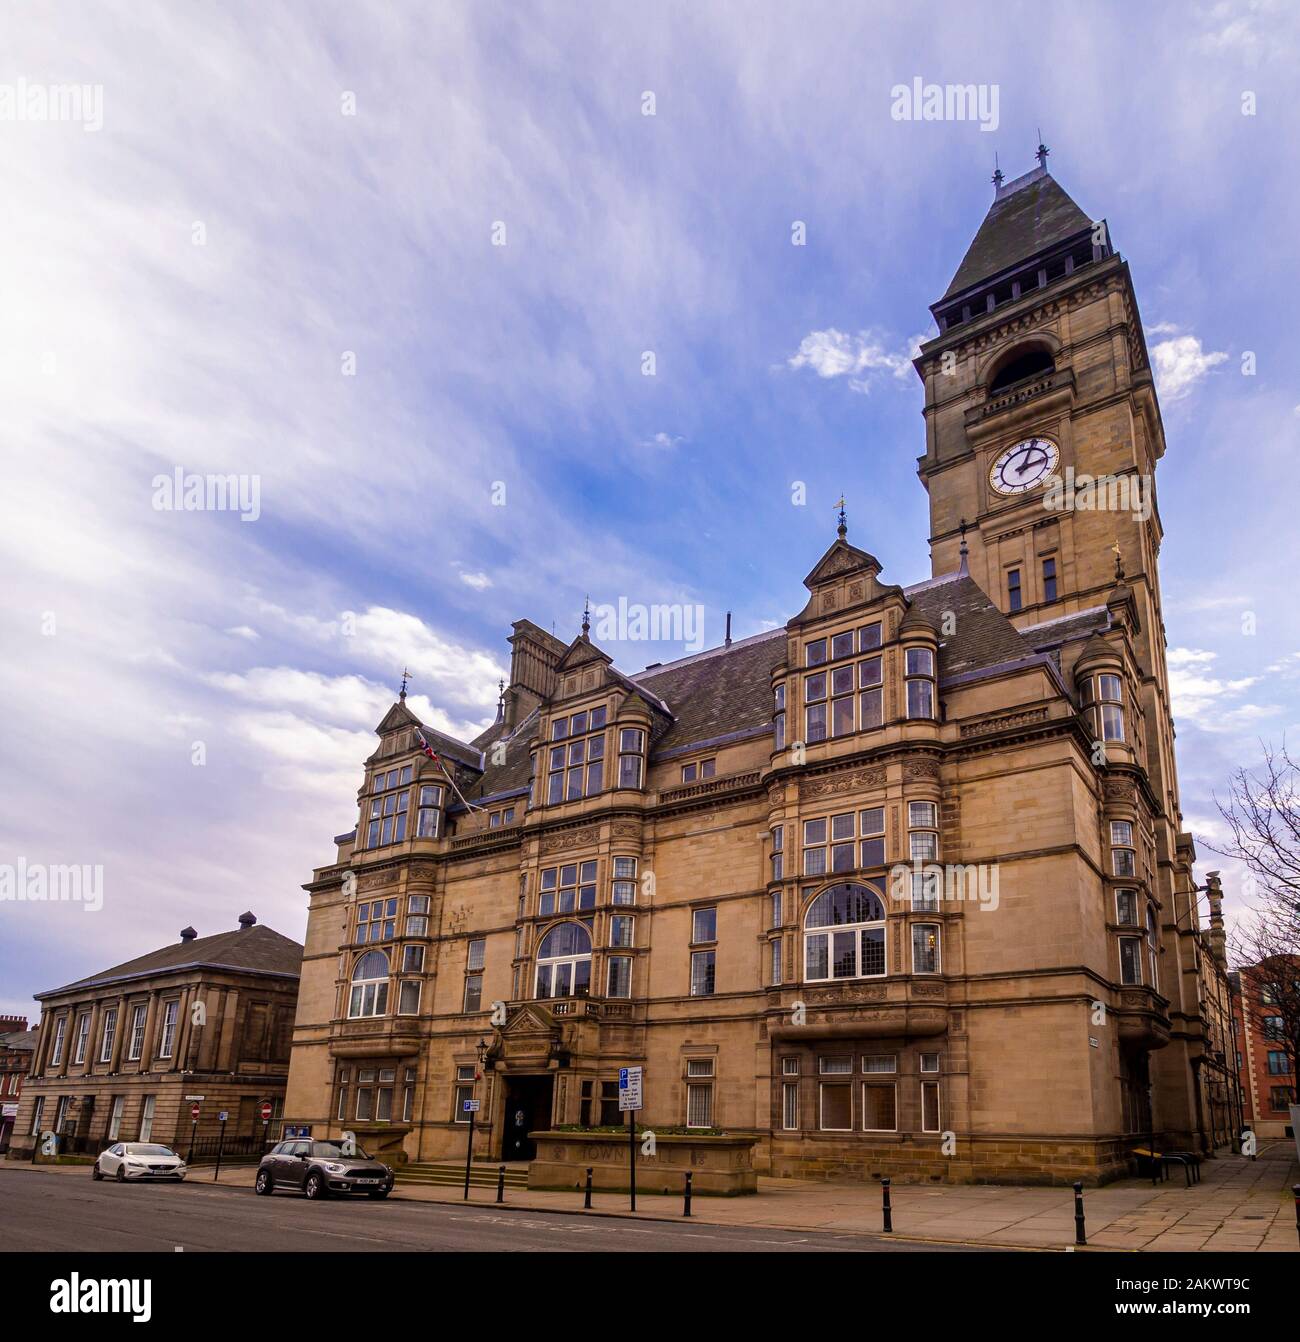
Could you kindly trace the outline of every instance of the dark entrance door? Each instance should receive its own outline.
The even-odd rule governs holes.
[[[528,1136],[529,1132],[548,1129],[551,1125],[553,1086],[553,1078],[549,1075],[509,1077],[507,1081],[504,1118],[502,1160],[531,1160],[536,1154],[535,1144]]]

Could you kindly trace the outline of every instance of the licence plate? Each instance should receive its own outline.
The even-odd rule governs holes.
[[[361,1177],[353,1180],[354,1183],[359,1184],[377,1184],[381,1182],[380,1178],[368,1177]]]

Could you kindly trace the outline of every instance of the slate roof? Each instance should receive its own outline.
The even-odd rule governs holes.
[[[1089,637],[1094,633],[1107,629],[1110,623],[1109,610],[1104,606],[1098,606],[1020,629],[1020,635],[1038,651],[1059,648],[1065,644]]]
[[[150,974],[202,966],[283,975],[299,976],[304,946],[265,926],[256,924],[201,938],[177,942],[74,982],[35,995],[38,999],[121,979],[142,977]]]
[[[476,741],[474,745],[468,745],[433,728],[420,722],[420,730],[436,752],[477,769],[483,764]]]
[[[1045,169],[1039,168],[1004,186],[983,221],[941,302],[1008,268],[1012,267],[1092,226],[1089,218]]]
[[[0,1035],[0,1048],[7,1048],[22,1051],[35,1051],[38,1035],[38,1030],[32,1028],[31,1030],[16,1032]]]
[[[503,722],[496,722],[473,740],[473,747],[482,753],[485,768],[481,778],[472,784],[458,780],[465,797],[471,801],[527,789],[530,776],[530,756],[529,745],[535,730],[538,712],[535,708],[510,733]],[[505,761],[501,764],[493,763],[492,745],[503,738],[506,746]]]
[[[772,712],[771,672],[785,657],[785,631],[782,627],[639,673],[631,678],[667,703],[676,719],[655,735],[651,745],[654,753],[664,753],[731,734],[771,726]]]
[[[695,747],[772,730],[771,672],[786,656],[786,630],[780,627],[629,676],[610,670],[626,687],[667,705],[672,718],[659,714],[659,725],[652,730],[651,753],[658,757]],[[939,632],[939,682],[1034,658],[1057,641],[1058,630],[1040,633],[1039,643],[1023,636],[967,573],[960,571],[903,588],[916,616]],[[500,721],[475,738],[470,749],[483,752],[486,770],[472,786],[460,782],[465,795],[471,802],[526,790],[529,782],[529,746],[538,716],[536,710],[510,733]],[[492,747],[500,738],[506,741],[505,763],[492,764]],[[1084,623],[1096,618],[1095,610],[1066,619]],[[1036,629],[1046,631],[1067,621],[1053,621]],[[949,636],[941,632],[951,622],[955,632]]]
[[[980,671],[1034,655],[1035,649],[1024,640],[1010,621],[968,574],[961,572],[903,589],[906,595],[935,628],[942,631],[949,622],[944,617],[950,611],[955,618],[951,623],[954,631],[950,636],[940,633],[939,680]]]

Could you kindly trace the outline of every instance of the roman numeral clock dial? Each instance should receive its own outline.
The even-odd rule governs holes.
[[[997,493],[1006,496],[1022,494],[1042,483],[1055,469],[1059,460],[1059,448],[1049,438],[1033,437],[1016,443],[1002,451],[995,460],[990,471],[990,484]]]

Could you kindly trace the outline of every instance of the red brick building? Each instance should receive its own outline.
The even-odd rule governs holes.
[[[1293,1136],[1288,1106],[1296,1104],[1297,1082],[1293,1063],[1279,1034],[1280,1018],[1270,1009],[1269,992],[1260,972],[1261,966],[1244,967],[1232,975],[1234,982],[1234,1043],[1241,1084],[1244,1120],[1264,1142]]]
[[[0,1017],[0,1153],[7,1152],[17,1112],[23,1081],[29,1071],[36,1044],[37,1031],[29,1029],[26,1017]]]

